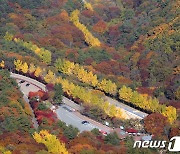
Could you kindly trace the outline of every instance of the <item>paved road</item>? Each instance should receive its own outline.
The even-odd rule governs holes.
[[[21,79],[17,79],[16,77],[16,80],[18,84],[18,85],[20,88],[20,89],[25,96],[28,97],[30,91],[31,92],[36,92],[40,90],[42,89],[37,86],[33,84],[32,84],[28,81],[24,80],[25,82],[24,83],[20,83],[20,81],[23,81]],[[25,86],[29,83],[31,84],[29,86]]]
[[[63,97],[63,102],[67,104],[61,106],[60,105],[56,111],[55,111],[59,119],[69,125],[71,124],[72,125],[80,130],[80,132],[85,131],[89,131],[93,129],[93,128],[97,128],[104,131],[108,133],[113,132],[114,130],[91,119],[82,115],[78,112],[77,111],[78,110],[80,109],[80,106],[76,104],[72,101],[65,97]],[[24,97],[23,97],[26,102],[29,103],[29,101],[27,97],[29,92],[32,91],[37,91],[41,89],[44,90],[46,90],[46,86],[43,84],[35,80],[21,75],[15,74],[11,74],[11,77],[15,78],[17,81],[18,85],[19,85],[21,90],[24,94]],[[148,114],[139,111],[124,104],[112,99],[113,98],[106,97],[106,98],[110,103],[120,107],[121,108],[123,108],[128,113],[133,115],[133,117],[135,117],[142,118]],[[36,129],[38,128],[38,123],[34,116],[32,119],[33,124]],[[126,135],[128,134],[122,135],[118,133],[124,132],[121,130],[119,130],[116,132],[120,135],[120,138],[124,138],[124,136],[128,136]],[[71,110],[74,108],[76,111],[70,112],[62,107],[65,106]],[[90,122],[90,124],[86,125],[81,124],[82,120],[83,122],[85,120]],[[20,83],[19,84],[20,80],[25,80],[25,83],[21,84]],[[141,136],[137,139],[136,135],[133,139],[140,140],[141,138]],[[30,83],[30,86],[26,86],[27,83]],[[69,106],[67,105],[71,105],[73,107],[72,108]]]
[[[46,91],[46,86],[42,83],[38,82],[38,81],[33,79],[19,74],[11,73],[10,75],[11,77],[16,79],[28,81],[26,82],[31,83],[31,87],[33,85],[44,91]]]
[[[38,129],[39,125],[37,119],[35,117],[34,112],[29,103],[28,95],[30,91],[38,91],[39,89],[39,88],[33,85],[31,85],[27,87],[26,88],[26,84],[29,82],[20,83],[21,80],[17,79],[16,78],[16,83],[17,81],[19,88],[20,86],[20,89],[24,95],[23,98],[28,105],[31,110],[32,114],[32,119],[33,127],[36,129]]]
[[[81,132],[86,131],[90,131],[95,128],[97,128],[101,130],[105,131],[109,134],[112,129],[103,125],[92,120],[86,117],[81,115],[77,112],[76,111],[74,112],[73,113],[72,108],[64,104],[60,106],[59,106],[57,110],[55,111],[59,119],[63,121],[68,125],[73,125],[73,126],[78,128],[80,131]],[[91,123],[88,123],[90,124],[84,125],[80,122],[84,121],[85,120]],[[65,108],[62,107],[65,107],[69,109],[70,110],[66,110]]]
[[[120,102],[116,100],[106,96],[105,98],[110,104],[114,104],[116,106],[121,108],[125,110],[128,115],[132,118],[137,118],[142,119],[148,115],[148,114],[145,113],[131,107]]]
[[[79,111],[83,108],[81,106],[75,103],[71,100],[63,96],[63,98],[62,102],[71,107],[78,111]]]
[[[33,127],[37,130],[39,126],[37,119],[36,120],[34,112],[29,103],[29,99],[25,96],[23,96],[23,97],[26,102],[27,104],[28,102],[29,108],[30,108],[32,113],[33,113],[32,118]]]
[[[106,98],[109,102],[110,103],[116,105],[116,106],[121,108],[124,109],[129,116],[129,117],[133,118],[137,118],[142,119],[148,115],[148,114],[145,113],[133,108],[126,105],[118,101],[106,96]],[[25,80],[32,84],[32,85],[36,85],[38,87],[43,90],[46,90],[46,86],[43,84],[33,79],[17,74],[11,73],[11,76],[17,79],[20,79]],[[71,105],[71,103],[73,108],[77,108],[77,110],[81,107],[79,106],[72,101],[65,97],[63,97],[63,102],[66,103],[68,104],[66,105]]]
[[[111,133],[109,132],[113,130],[112,129],[93,120],[80,114],[79,112],[76,112],[81,109],[81,107],[72,101],[65,97],[63,97],[63,103],[65,103],[65,105],[59,106],[57,110],[55,111],[57,115],[58,119],[59,119],[69,125],[71,124],[72,125],[75,127],[77,127],[80,131],[81,132],[87,130],[85,131],[90,131],[95,128],[105,131],[108,133]],[[34,79],[30,79],[21,75],[15,74],[11,74],[11,77],[15,78],[19,86],[21,91],[23,92],[25,101],[29,104],[28,95],[30,91],[35,92],[39,91],[37,90],[45,89],[45,85],[41,84],[38,83],[36,87],[37,80],[36,82],[33,82]],[[76,111],[74,112],[70,112],[64,109],[63,106],[65,106],[70,109],[75,109]],[[34,116],[32,120],[34,122],[34,126],[36,129],[37,125],[37,121]],[[85,120],[90,122],[90,124],[86,125],[81,124],[82,120],[83,122]],[[19,82],[23,80],[26,82],[22,83],[21,83]],[[27,83],[31,84],[28,86],[26,86]]]

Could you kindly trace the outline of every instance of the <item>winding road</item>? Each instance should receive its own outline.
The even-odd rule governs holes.
[[[81,106],[75,103],[67,98],[63,96],[63,100],[61,101],[65,104],[58,106],[58,107],[55,111],[55,112],[57,115],[58,119],[64,122],[68,125],[73,125],[73,126],[78,128],[80,132],[85,131],[90,131],[95,128],[97,128],[108,133],[112,132],[112,128],[106,126],[91,119],[87,117],[82,115],[78,112],[81,108]],[[20,89],[24,95],[24,97],[23,97],[26,102],[29,103],[28,96],[29,92],[37,92],[38,90],[42,90],[46,91],[46,86],[43,84],[35,80],[25,76],[19,74],[11,73],[11,77],[15,79],[16,79],[17,82],[20,88]],[[34,127],[37,128],[38,126],[38,124],[34,116],[33,115],[33,119],[32,119]],[[81,122],[83,121],[87,121],[90,123],[86,125],[83,125]],[[31,84],[28,86],[26,86],[27,83]],[[22,81],[26,81],[22,83],[19,82]],[[67,109],[63,108],[64,105]],[[72,110],[74,110],[75,108],[75,111]],[[70,112],[71,109],[72,111]]]
[[[94,129],[92,128],[97,128],[107,132],[110,132],[112,129],[106,126],[91,119],[80,114],[78,111],[81,110],[81,106],[75,103],[67,98],[63,96],[63,102],[65,106],[76,110],[76,112],[69,112],[69,111],[64,109],[62,106],[58,106],[58,107],[55,112],[56,112],[57,116],[60,120],[65,122],[67,125],[71,125],[70,124],[76,127],[81,131],[87,130],[88,131]],[[11,77],[16,79],[19,84],[20,88],[24,95],[24,99],[28,102],[28,100],[27,98],[30,91],[35,92],[41,89],[42,90],[47,91],[45,85],[33,79],[19,74],[11,73]],[[127,114],[128,114],[130,118],[136,118],[143,119],[147,114],[142,112],[138,110],[128,106],[111,98],[106,96],[106,98],[109,102],[110,103],[125,110]],[[24,80],[25,82],[30,84],[27,88],[26,84],[20,84],[19,82],[20,80]],[[81,122],[84,120],[88,121],[91,123],[87,125],[85,125],[81,124]]]

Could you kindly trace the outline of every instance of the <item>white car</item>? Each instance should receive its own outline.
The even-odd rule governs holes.
[[[121,128],[119,129],[124,130],[124,127],[122,126],[119,127]]]

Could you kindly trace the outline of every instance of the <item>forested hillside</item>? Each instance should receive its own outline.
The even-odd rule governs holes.
[[[107,151],[115,153],[120,150],[124,153],[129,153],[140,152],[139,149],[131,149],[131,139],[120,142],[117,136],[113,134],[104,138],[95,131],[82,133],[77,136],[78,132],[75,127],[67,126],[59,120],[49,109],[42,105],[45,100],[53,104],[55,101],[62,101],[56,96],[62,94],[83,107],[82,113],[95,120],[101,122],[107,119],[112,127],[119,127],[120,124],[126,124],[130,127],[129,123],[125,119],[129,118],[124,110],[116,106],[109,103],[104,97],[107,96],[112,98],[148,114],[153,115],[143,121],[143,131],[153,134],[160,139],[167,139],[174,134],[178,134],[179,121],[180,95],[180,25],[180,4],[178,0],[62,0],[0,0],[0,7],[0,111],[0,151],[5,152],[9,150],[16,153],[20,152],[26,144],[31,143],[33,148],[25,149],[31,153],[40,151],[45,153],[45,151],[56,153],[58,149],[49,149],[48,145],[45,141],[38,139],[38,133],[34,134],[35,131],[32,125],[30,109],[24,101],[15,81],[9,77],[9,72],[15,72],[35,79],[45,84],[49,91],[45,93],[41,100],[41,105],[32,99],[31,104],[40,125],[38,132],[53,138],[56,145],[62,148],[64,153],[71,152],[76,149],[75,153],[85,152],[104,153]],[[156,124],[156,118],[162,119],[162,126],[164,130],[158,134],[155,133],[161,129],[157,124],[157,129],[153,129],[148,122],[149,120]],[[13,140],[13,147],[9,147],[11,143],[8,136],[15,135],[20,139],[21,134],[25,134],[25,139],[20,140],[21,146]],[[3,143],[1,136],[7,140]],[[148,151],[150,153],[156,153],[157,151]],[[60,89],[63,89],[56,94],[56,92]],[[72,135],[70,132],[71,128],[73,131]],[[92,142],[97,139],[97,143]],[[56,135],[55,140],[53,135]]]
[[[66,59],[81,64],[87,69],[98,75],[100,79],[104,77],[112,80],[120,87],[125,84],[133,89],[136,89],[141,93],[145,92],[160,99],[162,103],[171,103],[178,107],[179,93],[178,85],[179,65],[179,59],[178,55],[179,51],[179,35],[178,26],[179,18],[178,1],[154,1],[126,1],[120,0],[110,1],[106,1],[102,4],[100,0],[96,2],[91,0],[91,9],[86,6],[81,1],[71,0],[66,1],[61,0],[57,1],[50,0],[44,1],[27,1],[5,0],[0,3],[1,13],[1,38],[8,32],[13,35],[13,38],[20,38],[27,42],[31,42],[36,45],[50,51],[52,58],[51,65],[57,58]],[[28,50],[23,49],[21,45],[16,45],[1,39],[1,48],[3,50],[16,50],[20,50],[27,53],[28,55],[33,54]],[[74,23],[73,20],[79,20],[79,25]],[[50,59],[50,55],[43,55]]]

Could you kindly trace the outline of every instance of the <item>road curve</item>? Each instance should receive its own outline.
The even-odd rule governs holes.
[[[33,85],[34,85],[44,91],[47,91],[46,86],[42,83],[36,80],[29,77],[24,76],[19,74],[13,73],[11,71],[10,75],[11,77],[16,79],[23,80],[27,81]]]
[[[58,107],[55,111],[59,120],[63,121],[68,125],[72,125],[80,130],[80,132],[85,131],[90,131],[94,128],[97,128],[106,132],[109,133],[112,131],[112,128],[106,126],[89,118],[82,115],[78,112],[81,108],[81,106],[75,103],[67,98],[63,96],[63,100],[62,101],[64,104]],[[28,103],[29,102],[28,97],[29,92],[32,91],[34,92],[40,90],[40,89],[45,90],[46,90],[46,86],[43,84],[35,80],[22,75],[11,73],[11,77],[15,79],[16,79],[21,91],[23,92],[25,101]],[[62,106],[66,106],[66,108],[76,109],[75,110],[77,111],[70,112],[64,109]],[[86,125],[84,125],[80,122],[85,121],[85,120],[90,122],[90,124]],[[20,83],[21,79],[22,80],[26,81],[24,83]],[[26,84],[29,83],[31,84],[27,87]],[[33,123],[35,120],[36,119],[32,119]]]
[[[106,96],[106,98],[105,98],[110,104],[114,104],[116,106],[125,110],[125,112],[130,116],[128,117],[142,119],[148,115],[148,114],[145,113],[131,107],[120,102],[116,100]],[[46,91],[46,86],[42,83],[38,82],[38,81],[33,79],[19,74],[11,73],[11,77],[18,79],[25,80],[34,85],[35,85],[41,89],[45,91]],[[81,107],[72,101],[68,99],[69,98],[63,96],[63,102],[68,105],[76,109],[76,110],[80,110]]]

